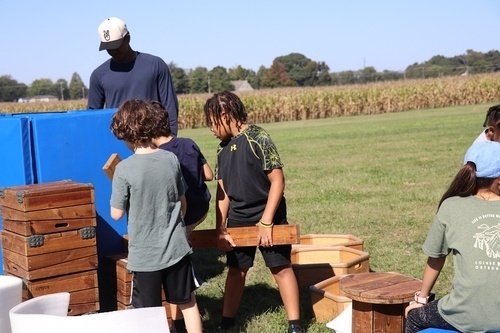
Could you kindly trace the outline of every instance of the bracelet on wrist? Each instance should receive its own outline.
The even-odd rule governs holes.
[[[425,305],[429,302],[434,300],[435,294],[431,293],[426,297],[420,297],[420,291],[416,291],[418,292],[415,292],[414,299],[417,303]]]
[[[268,224],[262,222],[262,220],[260,220],[259,223],[259,225],[265,228],[272,228],[274,224],[273,222],[272,222]]]

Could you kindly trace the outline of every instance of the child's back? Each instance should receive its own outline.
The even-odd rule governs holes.
[[[188,254],[191,250],[182,228],[181,205],[179,199],[179,191],[183,191],[184,187],[179,163],[174,154],[161,150],[146,154],[134,154],[117,165],[113,182],[113,189],[111,203],[113,207],[125,209],[128,203],[128,233],[130,241],[128,260],[128,269],[132,271],[141,271],[158,270],[166,267]]]
[[[204,166],[208,165],[206,160],[199,148],[194,141],[188,138],[171,137],[169,141],[164,140],[164,142],[158,145],[158,148],[169,151],[175,154],[179,160],[183,176],[188,187],[185,194],[188,207],[184,220],[187,227],[195,225],[205,217],[209,209],[209,204],[211,197],[210,191],[204,181],[212,179],[205,179],[204,174]]]

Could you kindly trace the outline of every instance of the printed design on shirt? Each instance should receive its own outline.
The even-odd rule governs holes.
[[[261,150],[264,158],[264,162],[263,167],[266,170],[270,170],[283,167],[282,166],[281,160],[276,147],[265,130],[259,127],[255,126],[250,126],[247,131],[243,132],[250,144],[250,147],[254,155],[259,159],[260,157],[254,149],[257,147]]]
[[[475,240],[474,247],[484,251],[489,258],[500,258],[500,223],[497,224],[491,227],[484,223],[480,225],[479,224],[478,229],[482,229],[482,231],[477,233],[472,237],[476,239]],[[500,216],[494,214],[490,214],[493,216],[486,216],[487,217],[500,217]]]
[[[237,150],[237,146],[238,145],[234,144],[230,146],[230,151],[236,151]]]

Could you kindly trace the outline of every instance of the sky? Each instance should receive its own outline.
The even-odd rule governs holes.
[[[500,50],[500,1],[494,0],[318,0],[254,0],[248,1],[230,0],[143,0],[139,1],[115,0],[3,0],[0,6],[0,76],[9,75],[18,82],[30,85],[35,79],[48,78],[55,81],[61,78],[70,81],[74,72],[78,73],[87,87],[92,70],[110,57],[106,51],[98,52],[99,40],[97,28],[102,21],[111,16],[119,17],[126,22],[131,35],[131,45],[134,50],[159,56],[167,63],[174,63],[180,68],[191,69],[201,66],[210,70],[217,66],[232,68],[239,66],[257,71],[260,66],[270,67],[275,58],[293,53],[300,53],[314,61],[324,61],[332,72],[361,69],[366,66],[373,66],[377,71],[390,70],[401,71],[411,64],[424,62],[436,55],[451,57],[465,54],[468,49],[483,53],[493,50]]]

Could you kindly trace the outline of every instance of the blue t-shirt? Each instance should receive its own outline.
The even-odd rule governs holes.
[[[138,99],[150,101],[160,101],[168,111],[171,130],[173,135],[177,135],[178,102],[171,76],[170,71],[166,63],[159,57],[144,53],[137,52],[136,58],[131,62],[124,64],[120,64],[114,61],[110,58],[94,70],[91,75],[90,80],[87,109],[118,108],[125,101],[131,99]]]
[[[209,204],[211,197],[209,190],[203,178],[203,165],[207,163],[206,159],[195,142],[188,138],[180,138],[174,137],[172,140],[159,146],[159,148],[172,152],[176,155],[180,163],[183,176],[188,187],[185,194],[187,205],[187,211],[184,220],[186,225],[190,225],[195,223],[201,219],[209,210]]]

